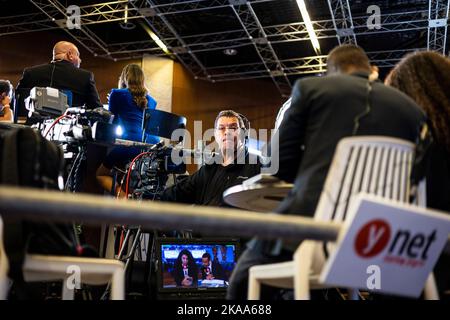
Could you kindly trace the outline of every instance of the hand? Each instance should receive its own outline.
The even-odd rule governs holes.
[[[8,106],[10,105],[10,101],[11,101],[10,97],[6,95],[6,96],[3,97],[0,103],[4,106]]]
[[[192,277],[186,277],[182,280],[181,284],[184,286],[191,286],[192,284]]]
[[[124,190],[119,186],[116,189],[116,193],[115,193],[117,198],[120,199],[126,199],[127,197],[127,196]]]
[[[215,277],[211,274],[208,274],[206,277],[207,280],[213,280],[214,278]]]

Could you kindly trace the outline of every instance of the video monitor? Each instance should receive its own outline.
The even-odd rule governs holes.
[[[158,288],[160,293],[169,292],[216,291],[221,291],[225,292],[229,284],[229,279],[236,264],[239,252],[239,239],[178,239],[164,238],[157,241],[158,259]]]

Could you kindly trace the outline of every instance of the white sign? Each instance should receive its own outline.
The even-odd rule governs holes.
[[[361,195],[354,201],[347,220],[338,240],[336,248],[331,254],[324,267],[319,281],[335,287],[358,288],[364,290],[413,297],[419,297],[426,281],[447,241],[450,230],[450,214],[449,214],[366,195]]]

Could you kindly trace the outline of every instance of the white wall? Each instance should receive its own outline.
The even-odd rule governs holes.
[[[142,63],[142,67],[146,76],[146,84],[151,96],[157,101],[157,109],[169,112],[172,112],[172,99],[173,81],[174,63],[171,59],[147,55],[143,57]]]

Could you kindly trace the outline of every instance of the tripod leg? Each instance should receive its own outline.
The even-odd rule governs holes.
[[[125,238],[120,249],[118,257],[118,260],[121,260],[122,258],[129,239],[131,235],[131,229],[128,229],[126,233]]]
[[[140,226],[136,233],[132,246],[128,255],[127,260],[125,266],[125,273],[130,263],[134,258],[135,251],[138,243],[140,241],[140,237],[142,232]]]
[[[158,232],[153,230],[153,234],[149,234],[148,246],[146,264],[146,270],[145,277],[147,284],[148,291],[147,294],[150,299],[154,298],[155,300],[156,298],[156,289],[154,294],[152,287],[153,283],[152,282],[152,277],[155,274],[154,269],[156,272],[157,268],[157,263],[155,254],[156,252],[156,241],[158,237]]]

